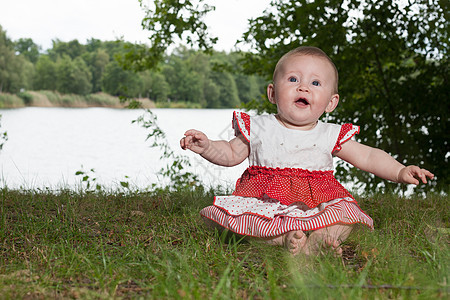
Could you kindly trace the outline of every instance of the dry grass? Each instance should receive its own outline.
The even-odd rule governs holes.
[[[119,97],[115,97],[104,93],[97,93],[84,96],[72,94],[61,94],[55,91],[29,91],[18,94],[18,95],[0,93],[0,108],[16,108],[28,106],[39,107],[71,107],[76,108],[99,107],[121,108],[125,108],[128,103],[121,103]],[[147,98],[138,98],[137,101],[141,102],[143,108],[154,108],[156,107],[154,102]]]

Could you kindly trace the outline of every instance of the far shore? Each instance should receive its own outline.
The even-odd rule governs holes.
[[[27,91],[16,94],[0,93],[0,108],[12,108],[35,107],[57,107],[80,108],[98,107],[117,108],[126,108],[130,101],[121,101],[119,97],[103,93],[98,93],[86,95],[67,94],[63,94],[53,91]],[[142,108],[156,108],[157,106],[154,101],[153,101],[148,98],[134,98],[133,100],[140,102]]]

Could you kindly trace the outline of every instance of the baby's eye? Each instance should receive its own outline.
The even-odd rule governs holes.
[[[320,82],[315,80],[315,81],[312,82],[312,85],[316,86],[320,86]]]
[[[289,77],[288,81],[291,82],[297,82],[297,78],[293,77]]]

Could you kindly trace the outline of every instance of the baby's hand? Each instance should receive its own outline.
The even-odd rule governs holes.
[[[427,177],[433,180],[434,174],[425,169],[422,169],[416,166],[408,166],[403,168],[399,171],[399,172],[397,181],[401,183],[412,184],[418,185],[420,183],[418,179],[420,179],[423,183],[427,183]]]
[[[181,148],[185,150],[188,149],[198,154],[202,154],[203,153],[208,149],[210,145],[210,141],[206,135],[202,132],[192,129],[185,132],[185,137],[184,137],[180,140],[180,144]]]

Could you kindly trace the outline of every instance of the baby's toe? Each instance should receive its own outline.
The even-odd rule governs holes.
[[[298,254],[305,245],[307,237],[306,236],[302,231],[296,231],[287,235],[287,241],[286,246],[290,253],[294,255]]]
[[[340,257],[342,256],[343,251],[341,247],[340,248],[340,243],[336,240],[327,240],[326,243],[326,245],[330,247],[333,251],[335,256]]]

